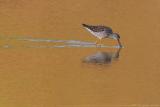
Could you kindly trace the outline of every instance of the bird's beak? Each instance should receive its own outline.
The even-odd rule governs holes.
[[[118,40],[117,38],[119,46],[122,48],[122,45],[119,38]]]

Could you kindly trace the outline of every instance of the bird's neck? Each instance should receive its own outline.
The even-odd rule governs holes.
[[[112,34],[109,34],[108,38],[114,39],[117,40],[117,39],[116,35]]]

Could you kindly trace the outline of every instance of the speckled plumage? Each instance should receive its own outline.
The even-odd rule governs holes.
[[[103,32],[104,31],[109,34],[113,33],[111,28],[106,26],[100,26],[102,25],[94,26],[90,25],[82,24],[83,26],[93,31],[94,32]]]
[[[114,39],[118,41],[120,47],[122,47],[121,43],[120,42],[120,38],[119,34],[115,33],[113,33],[112,29],[110,27],[99,25],[95,26],[91,25],[83,24],[81,25],[85,28],[92,34],[96,37],[101,40],[101,39],[106,38]],[[97,45],[97,42],[96,43]]]
[[[84,28],[85,28],[96,37],[100,39],[104,38],[109,37],[109,35],[113,33],[112,29],[110,27],[98,25],[98,26],[89,25],[85,24],[82,24]]]

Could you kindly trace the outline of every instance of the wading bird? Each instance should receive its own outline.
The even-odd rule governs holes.
[[[99,39],[100,39],[100,44],[101,42],[101,40],[105,38],[109,38],[112,39],[117,40],[120,47],[122,47],[122,45],[120,41],[120,37],[118,33],[113,33],[112,29],[110,27],[98,25],[98,26],[89,25],[85,24],[82,24],[84,28],[85,28],[92,34]],[[98,42],[99,41],[96,41],[96,46]]]

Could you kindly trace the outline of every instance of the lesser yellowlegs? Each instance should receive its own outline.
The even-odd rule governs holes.
[[[110,27],[98,25],[98,26],[89,25],[85,24],[82,24],[84,28],[85,28],[92,34],[99,39],[100,39],[100,43],[102,39],[105,38],[109,38],[117,40],[120,47],[122,47],[120,40],[120,37],[118,33],[113,33],[112,29]],[[97,40],[96,43],[97,45]]]

